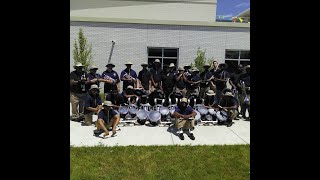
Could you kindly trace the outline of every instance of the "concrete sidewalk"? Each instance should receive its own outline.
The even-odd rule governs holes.
[[[185,133],[185,140],[180,140],[176,133],[175,127],[174,129],[172,124],[171,127],[150,127],[146,125],[143,126],[121,127],[120,126],[121,130],[117,132],[117,136],[113,137],[109,136],[105,139],[101,138],[102,134],[98,137],[93,136],[93,130],[96,128],[93,126],[81,126],[81,123],[77,122],[70,121],[70,145],[75,146],[94,146],[98,145],[113,146],[124,146],[133,145],[137,146],[160,145],[212,145],[235,144],[250,144],[250,122],[242,120],[233,120],[234,124],[230,127],[222,126],[196,126],[194,131],[195,141],[191,140]]]

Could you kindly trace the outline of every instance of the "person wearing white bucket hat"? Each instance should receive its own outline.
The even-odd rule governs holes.
[[[124,92],[129,85],[130,85],[134,87],[134,89],[137,85],[136,84],[137,79],[137,75],[135,71],[132,69],[131,68],[131,67],[133,63],[130,61],[129,61],[125,63],[126,67],[126,69],[125,69],[121,72],[120,77],[121,81],[123,81],[123,90]]]
[[[92,116],[95,114],[99,113],[99,112],[102,108],[102,100],[99,94],[100,91],[98,90],[100,89],[96,84],[92,84],[90,88],[86,97],[84,107],[84,122],[82,125],[86,126],[90,126],[92,123]]]
[[[115,135],[117,132],[117,128],[116,128],[119,123],[120,119],[120,116],[112,109],[113,103],[112,105],[111,101],[104,101],[103,105],[103,109],[99,112],[98,117],[98,119],[96,125],[97,129],[95,130],[94,131],[94,135],[97,136],[104,132],[104,134],[103,136],[105,137],[109,135],[109,133],[108,129],[112,126],[112,136],[116,136]]]
[[[179,137],[182,140],[184,140],[183,131],[183,129],[188,129],[189,131],[188,137],[192,140],[195,140],[195,138],[193,134],[194,122],[194,117],[196,116],[196,112],[189,106],[188,105],[187,98],[182,98],[178,105],[175,109],[175,111],[173,115],[176,119],[176,127],[178,131]]]
[[[229,127],[233,124],[232,120],[238,115],[237,109],[238,107],[238,103],[237,99],[233,96],[232,91],[229,89],[224,89],[223,91],[224,93],[221,100],[220,100],[219,104],[220,108],[227,112],[227,119],[225,123],[226,123],[227,127]]]
[[[95,84],[99,87],[100,87],[101,76],[98,72],[97,74],[98,67],[94,66],[96,65],[91,65],[93,66],[90,66],[89,70],[90,72],[88,73],[88,77],[90,81],[90,85]]]
[[[71,120],[76,121],[80,121],[83,119],[84,103],[84,99],[86,95],[90,81],[88,80],[88,76],[86,72],[84,70],[84,66],[80,63],[78,63],[74,66],[75,70],[70,73],[70,101],[72,109],[72,113]]]
[[[210,108],[212,108],[215,104],[215,99],[214,95],[215,97],[215,92],[212,90],[211,90],[207,91],[207,92],[203,102],[205,107]]]
[[[102,77],[101,82],[104,82],[104,91],[106,97],[112,90],[118,90],[119,93],[120,91],[120,81],[118,73],[112,69],[116,66],[111,62],[106,65],[107,69],[107,70],[102,73]]]

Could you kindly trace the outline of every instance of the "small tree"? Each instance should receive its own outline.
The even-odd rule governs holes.
[[[83,32],[84,31],[80,28],[78,35],[78,40],[76,39],[74,43],[74,47],[73,54],[74,64],[81,63],[82,63],[86,71],[88,71],[90,64],[91,66],[92,60],[92,44],[88,44],[87,39],[84,35]]]
[[[204,67],[203,67],[206,62],[211,66],[213,61],[214,61],[213,57],[212,57],[207,60],[205,56],[205,49],[203,52],[200,48],[200,46],[197,51],[197,56],[194,61],[194,64],[191,64],[192,67],[197,67],[199,70],[201,74],[204,70]]]

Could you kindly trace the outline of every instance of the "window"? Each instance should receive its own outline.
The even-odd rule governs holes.
[[[161,63],[161,68],[164,68],[165,65],[169,66],[171,62],[172,63],[175,64],[176,69],[178,66],[178,48],[172,48],[154,47],[148,47],[148,60],[149,68],[153,67],[153,61],[154,63],[155,59],[159,59]]]
[[[226,50],[225,57],[225,63],[228,64],[228,68],[227,71],[231,73],[235,72],[235,71],[238,67],[239,64],[243,64],[244,66],[249,65],[250,65],[250,50]]]

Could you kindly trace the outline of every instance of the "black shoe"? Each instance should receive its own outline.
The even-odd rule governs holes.
[[[104,132],[101,128],[100,130],[94,130],[93,132],[95,136],[98,136]]]
[[[179,137],[181,140],[184,140],[184,136],[182,132],[181,134],[180,132]]]
[[[233,123],[234,122],[229,122],[225,125],[228,127],[231,127]]]
[[[239,120],[241,118],[235,117],[234,120]]]
[[[194,133],[189,134],[188,136],[191,140],[195,140],[195,138],[193,134]]]

